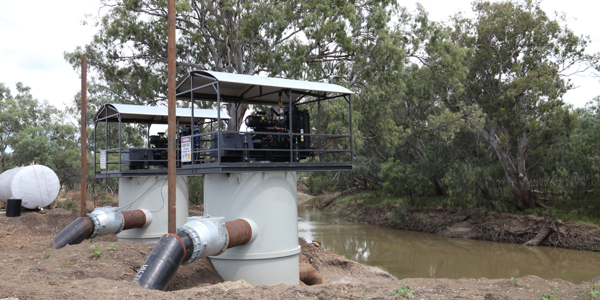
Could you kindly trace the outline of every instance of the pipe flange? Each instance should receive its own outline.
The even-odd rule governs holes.
[[[100,221],[97,215],[92,213],[88,213],[87,216],[92,220],[93,224],[93,230],[92,234],[86,239],[92,239],[98,236],[98,235],[100,231]]]
[[[191,263],[197,260],[199,257],[202,251],[202,249],[200,245],[201,243],[200,237],[196,231],[189,228],[189,227],[184,226],[177,228],[177,232],[181,231],[187,234],[191,237],[193,242],[194,248],[193,252],[190,258],[186,261],[182,263],[182,265],[186,265]]]
[[[225,228],[225,223],[223,223],[222,230],[224,231],[224,235],[225,237],[223,246],[221,250],[216,254],[214,254],[214,256],[218,256],[222,254],[227,250],[229,243],[229,235],[226,229]]]
[[[120,233],[123,229],[125,224],[124,220],[121,216],[122,220],[123,221],[121,221],[119,229],[114,233],[115,235]],[[120,211],[119,214],[121,214]]]
[[[118,234],[123,230],[124,226],[124,220],[119,208],[115,208],[108,206],[107,207],[97,208],[89,214],[86,214],[94,221],[94,231],[90,237],[93,238],[99,235],[110,234]]]

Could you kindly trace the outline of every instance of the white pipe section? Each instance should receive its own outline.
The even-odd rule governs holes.
[[[178,231],[182,231],[188,234],[192,239],[194,243],[194,250],[192,256],[186,261],[181,264],[183,265],[189,264],[200,258],[202,258],[214,255],[219,255],[227,249],[228,241],[227,231],[225,227],[225,222],[223,217],[189,217],[187,222],[184,226],[177,228]]]
[[[95,238],[99,235],[112,234],[119,234],[123,229],[125,224],[125,220],[122,213],[121,214],[122,209],[117,207],[103,207],[101,208],[95,208],[95,210],[87,215],[92,221],[94,225],[94,230],[89,239]],[[152,213],[145,209],[140,209],[145,215],[145,223],[142,228],[146,227],[152,223],[153,218]]]
[[[97,237],[98,235],[113,234],[117,234],[121,232],[123,228],[124,224],[124,220],[122,215],[117,207],[103,207],[101,208],[97,208],[92,212],[86,215],[92,220],[94,229],[93,233],[88,237],[91,239]]]

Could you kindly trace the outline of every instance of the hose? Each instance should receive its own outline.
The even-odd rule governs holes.
[[[143,288],[157,290],[165,290],[168,286],[173,278],[182,262],[190,258],[194,248],[192,239],[186,232],[179,232],[176,234],[166,234],[161,237],[152,251],[136,275],[133,281],[138,283]]]
[[[57,235],[53,239],[53,249],[59,249],[67,245],[72,245],[80,243],[87,238],[92,234],[94,230],[94,226],[92,222],[89,217],[79,217],[73,222],[64,229]]]
[[[322,275],[313,267],[308,263],[300,263],[299,273],[300,277],[300,280],[307,285],[323,284],[322,283]]]

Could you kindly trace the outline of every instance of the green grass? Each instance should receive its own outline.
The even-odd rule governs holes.
[[[78,200],[67,200],[65,201],[57,201],[57,207],[73,211],[77,211],[79,202]]]

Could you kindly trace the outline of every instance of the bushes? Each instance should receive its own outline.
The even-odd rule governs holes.
[[[190,176],[189,179],[189,200],[190,202],[198,205],[203,203],[204,202],[203,195],[204,197],[203,188],[203,176]]]

